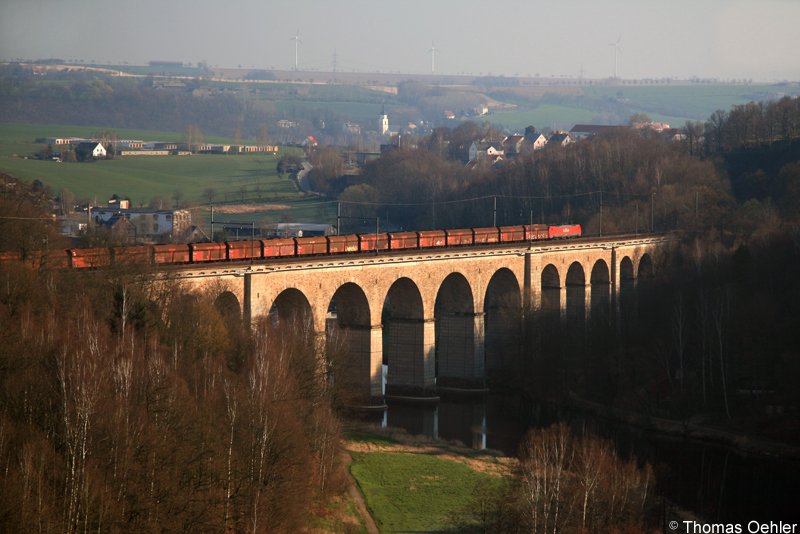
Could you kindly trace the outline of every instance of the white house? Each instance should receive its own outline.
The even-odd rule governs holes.
[[[541,133],[537,133],[530,137],[526,142],[528,147],[534,150],[538,150],[544,148],[548,142],[547,138]]]
[[[503,148],[497,144],[492,143],[475,141],[470,146],[468,156],[470,162],[475,161],[482,161],[486,160],[493,161],[500,159],[504,156],[505,152]]]
[[[82,142],[77,145],[75,151],[79,160],[89,158],[93,158],[97,159],[101,158],[105,158],[107,154],[106,150],[101,143],[92,141],[90,142]]]
[[[548,141],[548,145],[555,146],[565,147],[570,144],[574,142],[574,141],[568,132],[559,131],[551,136]]]

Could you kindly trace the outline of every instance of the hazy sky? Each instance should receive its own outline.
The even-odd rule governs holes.
[[[765,80],[800,79],[800,0],[509,0],[494,2],[471,0],[245,0],[227,2],[216,0],[0,0],[0,59],[57,57],[109,63],[144,64],[151,60],[172,60],[226,67],[291,68],[294,62],[294,44],[290,38],[300,30],[300,69],[331,70],[335,50],[339,70],[430,73],[431,59],[428,51],[435,42],[437,72],[453,74],[557,75],[607,77],[614,73],[614,50],[610,44],[620,39],[619,76],[625,78],[692,76]]]

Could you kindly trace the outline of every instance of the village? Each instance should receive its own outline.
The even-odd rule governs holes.
[[[191,210],[177,206],[134,207],[128,199],[114,196],[104,204],[82,206],[82,216],[64,213],[61,220],[62,234],[77,239],[89,233],[105,233],[114,241],[129,243],[169,243],[213,240],[213,227],[209,230],[193,224]],[[602,134],[626,131],[650,132],[672,142],[684,141],[683,131],[665,123],[642,121],[624,125],[575,124],[568,132],[563,130],[540,132],[531,125],[522,133],[505,134],[494,129],[490,137],[480,138],[457,148],[467,169],[498,168],[521,156],[543,150],[562,149],[574,143]],[[40,137],[35,142],[46,145],[38,158],[56,161],[90,162],[112,158],[190,156],[195,154],[236,155],[272,154],[277,158],[280,149],[279,145],[148,141],[136,139],[119,139],[112,133],[103,133],[92,138],[72,137]],[[377,133],[387,142],[380,144],[380,152],[366,152],[334,147],[349,164],[342,171],[348,175],[358,174],[367,162],[400,148],[417,150],[420,138],[391,130],[387,113],[383,109],[377,120]],[[231,238],[241,235],[297,236],[334,233],[336,228],[318,221],[306,224],[285,222],[265,228],[248,225],[218,225],[217,229],[230,234]],[[309,155],[318,144],[313,136],[308,136],[301,145]],[[307,162],[293,171],[306,173],[314,167]],[[298,182],[300,188],[306,190],[305,181],[301,176]]]
[[[76,161],[89,161],[118,156],[161,156],[201,154],[211,154],[230,155],[237,154],[270,153],[276,154],[279,150],[279,145],[269,145],[216,144],[197,142],[169,142],[106,138],[50,137],[36,138],[36,143],[47,145],[50,156],[54,161],[67,161],[66,154],[73,154]]]

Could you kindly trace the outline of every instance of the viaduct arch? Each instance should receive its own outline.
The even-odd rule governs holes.
[[[671,244],[667,236],[654,236],[514,244],[489,248],[415,250],[383,254],[294,258],[279,262],[260,262],[243,268],[217,264],[185,266],[172,274],[194,287],[222,287],[217,306],[247,324],[266,317],[312,331],[320,350],[334,345],[343,356],[338,377],[354,391],[354,397],[380,399],[384,394],[433,392],[436,387],[482,385],[488,374],[501,371],[512,372],[521,364],[520,336],[523,313],[549,314],[585,325],[588,317],[621,308],[637,279],[652,276],[657,265],[655,259]]]

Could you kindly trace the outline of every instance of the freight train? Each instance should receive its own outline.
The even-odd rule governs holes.
[[[101,248],[76,248],[28,255],[23,258],[18,252],[0,252],[0,264],[10,262],[23,262],[37,268],[42,267],[60,269],[87,269],[107,267],[113,265],[166,265],[232,261],[259,260],[353,253],[460,247],[580,237],[582,232],[580,225],[564,225],[554,226],[536,224],[528,225],[442,230],[414,231],[326,236],[280,238],[222,242],[133,246]]]

